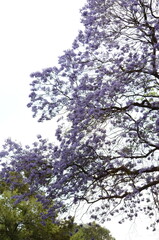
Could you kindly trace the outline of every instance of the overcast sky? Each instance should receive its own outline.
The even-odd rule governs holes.
[[[31,111],[26,106],[29,100],[28,98],[29,92],[29,84],[31,80],[29,76],[32,72],[40,70],[44,68],[51,67],[57,64],[58,57],[63,53],[63,50],[70,48],[74,38],[75,38],[80,28],[80,17],[79,10],[85,1],[86,0],[0,0],[0,109],[1,113],[0,118],[0,144],[2,144],[5,139],[9,137],[25,144],[28,144],[34,141],[37,134],[40,133],[45,137],[53,140],[53,132],[56,126],[55,122],[37,123],[36,119],[33,119]],[[105,225],[107,227],[111,230],[113,236],[118,240],[158,240],[159,238],[156,233],[145,231],[145,220],[142,216],[137,222],[122,224],[124,225],[118,225],[116,220]],[[87,221],[86,217],[82,218]]]
[[[0,123],[0,142],[2,142],[4,138],[11,137],[20,141],[27,143],[36,136],[39,132],[47,137],[52,135],[50,129],[52,123],[37,124],[36,120],[32,118],[32,112],[25,107],[29,100],[29,84],[31,80],[29,76],[32,72],[56,65],[59,55],[61,55],[65,49],[70,48],[73,40],[77,34],[80,27],[79,15],[79,9],[83,4],[84,0],[57,0],[59,1],[51,0],[0,0],[0,108],[1,112]]]

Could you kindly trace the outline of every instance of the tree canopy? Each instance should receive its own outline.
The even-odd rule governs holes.
[[[94,222],[92,223],[86,224],[78,226],[74,226],[75,230],[75,232],[71,238],[69,239],[72,240],[115,240],[111,235],[108,229],[106,229],[102,227]]]
[[[51,240],[64,240],[62,239],[70,240],[70,234],[73,228],[73,219],[62,221],[57,224],[53,223],[51,217],[44,220],[42,218],[42,213],[44,217],[44,215],[47,210],[43,208],[43,206],[35,197],[31,196],[26,200],[21,201],[17,204],[16,201],[15,196],[20,193],[19,189],[11,190],[10,185],[5,183],[1,181],[0,184],[0,239],[3,240],[42,240],[46,239]],[[24,188],[22,188],[22,192],[24,192]]]
[[[55,208],[64,211],[63,204],[67,205],[68,201],[75,204],[85,200],[88,204],[99,203],[92,213],[92,218],[97,219],[108,220],[107,215],[113,216],[117,213],[123,213],[122,223],[126,219],[132,219],[142,212],[154,219],[154,223],[159,222],[158,212],[159,208],[158,192],[159,188],[159,163],[158,159],[159,143],[159,66],[159,12],[159,2],[155,0],[87,0],[86,4],[81,10],[81,21],[84,26],[73,43],[71,49],[65,51],[63,55],[59,57],[59,66],[49,68],[30,74],[33,79],[31,86],[30,101],[28,105],[33,111],[33,117],[37,117],[40,122],[59,116],[56,136],[58,143],[53,146],[46,142],[42,144],[43,139],[39,136],[39,143],[32,149],[24,149],[12,142],[8,142],[1,153],[1,158],[10,159],[10,167],[3,166],[1,173],[4,179],[11,179],[9,172],[14,171],[25,171],[29,169],[27,179],[30,184],[30,191],[34,191],[38,188],[44,186],[46,193],[45,198],[41,195],[41,200],[44,204],[48,197],[56,200]]]

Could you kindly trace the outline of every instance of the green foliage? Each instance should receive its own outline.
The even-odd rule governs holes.
[[[62,239],[68,240],[70,239],[69,232],[72,226],[72,220],[63,222],[57,225],[52,223],[51,219],[47,218],[45,221],[45,225],[42,221],[41,214],[45,212],[41,203],[37,201],[35,197],[31,197],[26,201],[22,201],[16,205],[13,196],[17,194],[17,190],[12,191],[8,189],[6,189],[6,185],[1,184],[0,207],[0,240],[45,240],[43,239],[52,240],[64,240]]]
[[[109,230],[105,228],[102,227],[94,222],[90,224],[87,224],[81,227],[82,226],[76,226],[75,230],[75,234],[69,239],[72,240],[115,240],[111,235]]]
[[[0,240],[55,240],[110,240],[116,240],[110,235],[110,231],[98,225],[94,222],[91,224],[87,224],[82,227],[78,225],[73,223],[73,219],[62,221],[57,225],[52,223],[51,219],[47,218],[43,224],[41,215],[48,212],[45,210],[40,202],[33,196],[28,197],[28,201],[24,200],[17,203],[16,202],[15,196],[28,191],[29,185],[22,185],[21,188],[18,186],[13,190],[10,189],[10,184],[6,184],[3,180],[0,183]],[[22,180],[22,175],[18,174],[13,174],[13,178],[18,176],[19,180],[19,184]],[[73,235],[69,236],[72,231]]]

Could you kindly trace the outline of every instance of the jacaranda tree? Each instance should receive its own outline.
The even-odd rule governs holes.
[[[56,133],[58,143],[49,150],[49,158],[46,145],[41,144],[35,152],[35,157],[30,157],[30,153],[20,155],[19,149],[14,150],[14,155],[3,149],[2,156],[9,154],[11,161],[9,170],[30,169],[27,179],[34,190],[40,186],[45,186],[46,193],[45,198],[52,197],[56,202],[56,207],[62,208],[63,203],[76,203],[84,201],[95,206],[91,216],[95,218],[99,217],[104,220],[108,214],[112,216],[117,213],[123,213],[122,223],[126,219],[130,219],[142,212],[158,221],[159,201],[158,197],[159,187],[159,159],[158,155],[159,145],[159,65],[159,2],[155,0],[87,0],[86,4],[81,11],[81,21],[84,27],[72,44],[72,49],[66,50],[59,60],[59,66],[50,68],[31,74],[33,80],[31,84],[32,89],[28,106],[32,109],[34,117],[38,117],[39,121],[50,120],[55,116],[59,116]],[[3,177],[8,171],[4,165],[3,172]],[[27,161],[19,160],[27,157]],[[43,162],[43,158],[48,160]]]

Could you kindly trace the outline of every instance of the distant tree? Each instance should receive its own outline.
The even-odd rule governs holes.
[[[102,227],[94,222],[90,224],[85,224],[81,226],[82,225],[78,226],[78,224],[75,228],[75,234],[69,239],[72,240],[114,240],[116,239],[112,237],[109,230],[105,228]]]
[[[159,163],[158,159],[159,145],[159,1],[155,0],[88,0],[81,12],[82,17],[81,21],[84,25],[84,30],[80,31],[70,50],[66,50],[60,58],[58,67],[51,68],[31,74],[33,80],[31,84],[30,102],[27,106],[32,109],[34,117],[38,117],[40,122],[51,119],[59,115],[58,125],[56,135],[58,141],[57,146],[52,146],[42,143],[30,150],[22,149],[14,144],[8,143],[1,153],[1,157],[10,159],[10,169],[6,166],[2,167],[1,175],[7,179],[12,179],[8,176],[11,171],[28,171],[27,181],[30,185],[30,191],[34,191],[43,185],[47,193],[44,198],[53,197],[56,209],[64,211],[63,205],[85,201],[89,204],[99,203],[90,216],[95,219],[100,218],[104,221],[115,214],[123,213],[120,223],[127,219],[133,220],[142,211],[152,220],[152,225],[159,221]],[[43,195],[42,202],[45,203]],[[61,117],[63,112],[63,120]]]
[[[20,193],[17,190],[11,191],[7,185],[1,182],[0,206],[0,239],[3,240],[46,240],[44,239],[51,240],[64,240],[62,239],[70,240],[70,233],[73,227],[73,222],[71,219],[68,221],[62,221],[57,224],[53,224],[52,220],[49,218],[43,220],[42,217],[46,211],[43,207],[41,203],[37,201],[36,197],[30,196],[27,200],[16,203],[14,196]]]

